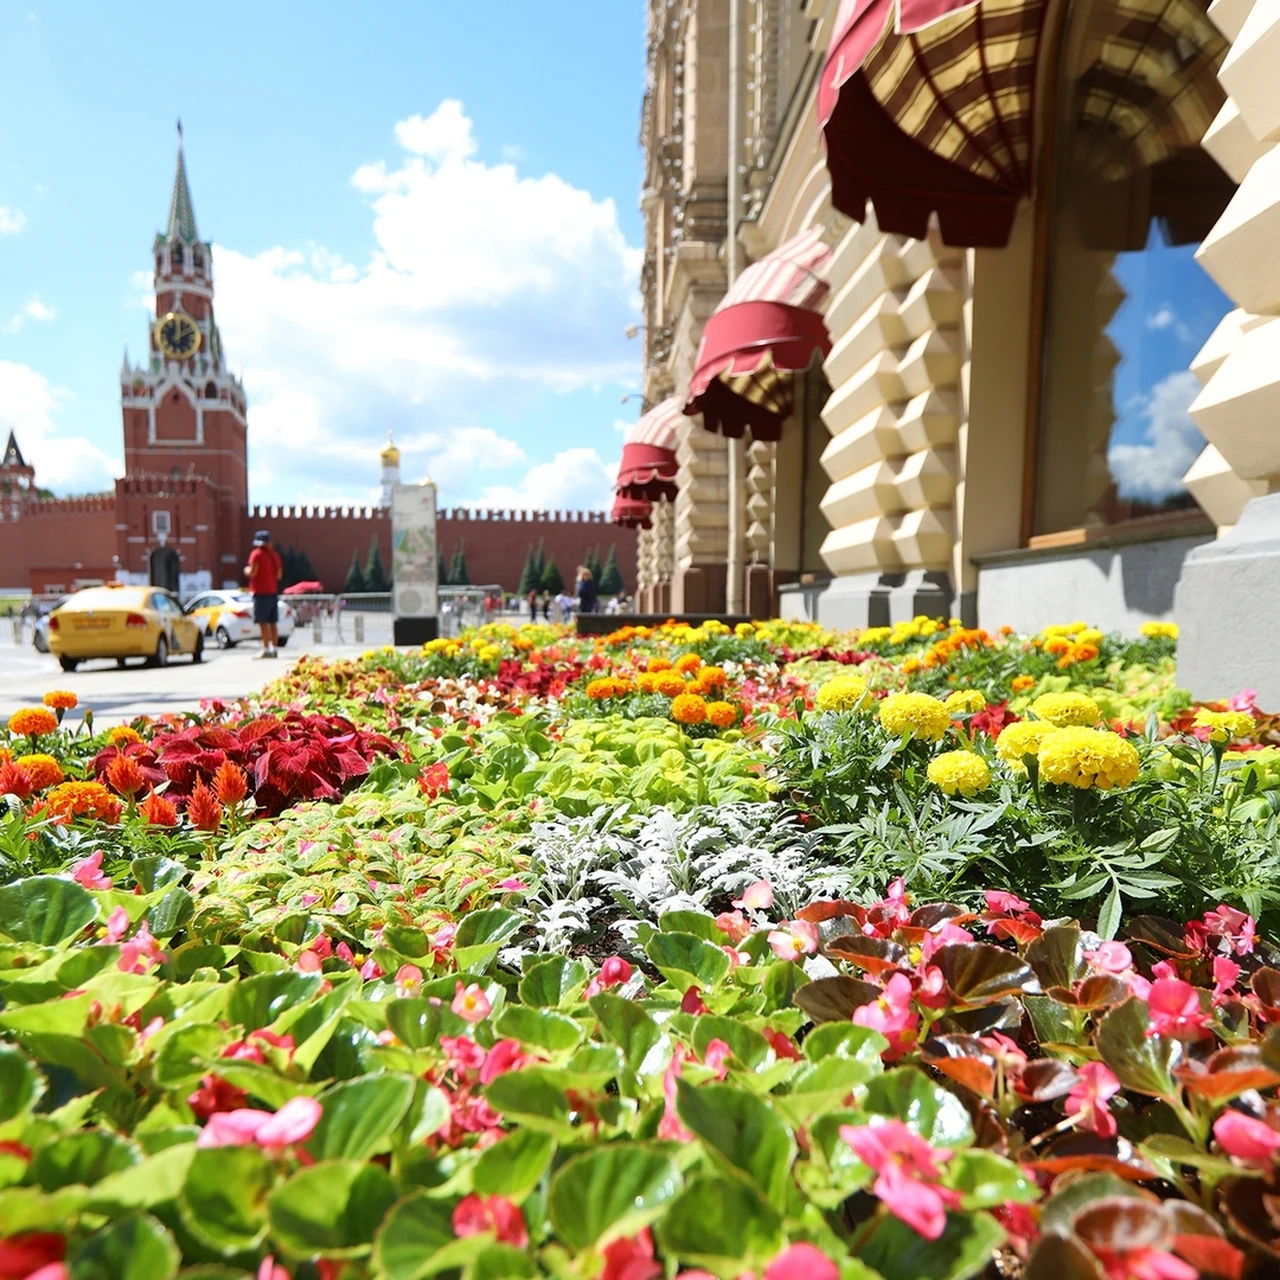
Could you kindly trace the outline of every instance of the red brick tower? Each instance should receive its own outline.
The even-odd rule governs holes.
[[[34,469],[27,464],[18,445],[14,431],[10,430],[4,452],[0,456],[0,520],[19,520],[24,506],[35,499]]]
[[[229,372],[213,308],[212,243],[200,240],[186,173],[180,126],[177,166],[166,229],[154,239],[155,314],[146,364],[131,365],[126,351],[121,383],[126,476],[117,483],[117,536],[120,567],[132,573],[145,572],[149,554],[159,544],[177,548],[182,574],[207,573],[213,586],[237,582],[245,550],[239,546],[241,518],[247,507],[247,425],[244,386]]]

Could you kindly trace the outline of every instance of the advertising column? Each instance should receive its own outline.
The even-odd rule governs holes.
[[[395,485],[391,492],[393,637],[395,645],[419,645],[439,635],[438,558],[436,511],[436,486],[428,482],[418,485]]]

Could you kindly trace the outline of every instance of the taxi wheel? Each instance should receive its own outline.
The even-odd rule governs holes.
[[[203,660],[204,638],[202,633],[198,633],[196,639],[195,645],[192,656],[192,660],[193,664],[200,664]]]
[[[216,631],[215,638],[217,645],[220,649],[229,649],[234,647],[235,643],[225,626],[219,626]]]
[[[156,667],[162,667],[166,666],[168,662],[169,650],[167,639],[162,635],[157,642],[157,647],[154,655],[149,661],[149,665]]]
[[[60,656],[59,660],[62,670],[69,672],[73,672],[79,667],[79,659],[74,658],[67,656]]]
[[[117,668],[124,669],[127,667],[127,659],[120,657],[116,659]]]

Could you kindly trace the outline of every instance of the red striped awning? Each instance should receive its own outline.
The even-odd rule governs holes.
[[[683,413],[702,416],[705,428],[738,439],[748,428],[756,440],[777,440],[793,406],[792,374],[807,369],[830,351],[830,340],[820,310],[830,289],[825,274],[831,254],[821,239],[822,228],[816,226],[791,239],[743,271],[705,324]]]
[[[1018,203],[1031,192],[1037,64],[1048,0],[843,0],[819,85],[818,110],[825,139],[835,207],[861,222],[871,201],[880,230],[924,238],[931,213],[937,213],[943,241],[960,247],[999,247],[1007,243]]]
[[[652,527],[652,504],[649,500],[629,498],[619,493],[615,498],[611,514],[611,522],[622,527],[648,529]]]
[[[622,458],[615,488],[619,494],[634,499],[675,501],[677,492],[676,429],[683,415],[683,403],[679,397],[669,397],[644,414],[629,434],[623,447]]]

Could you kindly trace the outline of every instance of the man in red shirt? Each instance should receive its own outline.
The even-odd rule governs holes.
[[[280,579],[283,569],[281,557],[271,545],[269,531],[258,531],[254,536],[252,548],[244,571],[248,579],[254,607],[254,620],[259,625],[263,643],[262,659],[273,659],[277,657],[278,596]]]

